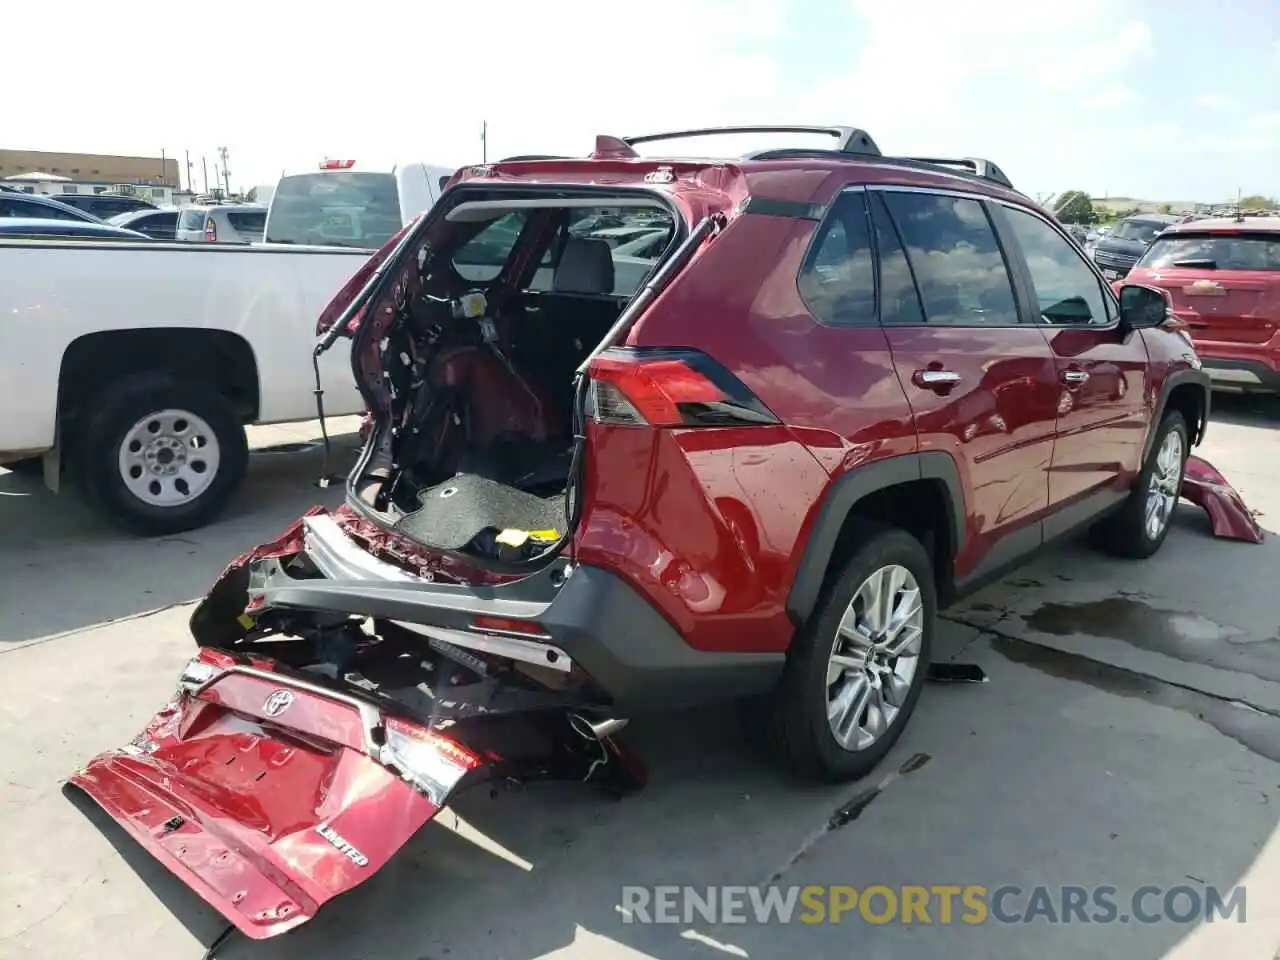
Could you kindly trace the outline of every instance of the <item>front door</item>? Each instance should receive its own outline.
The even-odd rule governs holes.
[[[1016,240],[1016,247],[1022,252],[1037,306],[1039,322],[1053,353],[1058,377],[1058,431],[1049,478],[1049,498],[1056,515],[1046,534],[1056,534],[1096,509],[1122,497],[1139,472],[1149,416],[1148,358],[1143,338],[1136,332],[1123,333],[1118,324],[1118,307],[1110,290],[1073,244],[1049,221],[1027,211],[1004,205],[994,208],[999,226]]]
[[[1001,567],[1041,543],[1041,519],[1048,506],[1048,478],[1057,414],[1057,370],[1043,333],[1020,308],[1010,272],[983,201],[959,195],[888,188],[870,190],[880,272],[880,312],[896,371],[910,403],[921,451],[942,450],[954,459],[965,485],[969,528],[965,546],[956,559],[956,579]]]

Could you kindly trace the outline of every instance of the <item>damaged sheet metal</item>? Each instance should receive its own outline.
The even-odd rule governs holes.
[[[1209,516],[1214,537],[1262,543],[1265,535],[1256,519],[1237,492],[1217,469],[1201,458],[1193,455],[1187,459],[1180,495],[1205,510]]]

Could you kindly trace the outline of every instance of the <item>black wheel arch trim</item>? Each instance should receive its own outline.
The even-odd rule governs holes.
[[[948,516],[950,520],[949,544],[953,557],[963,548],[965,536],[965,500],[959,472],[954,460],[949,454],[940,450],[894,456],[852,469],[833,481],[824,494],[811,531],[804,545],[793,583],[786,602],[787,615],[797,625],[806,622],[815,607],[844,523],[860,500],[883,489],[918,480],[936,480],[942,483],[946,492]]]
[[[1212,389],[1209,375],[1201,369],[1185,368],[1170,373],[1163,382],[1144,445],[1142,463],[1146,462],[1157,434],[1159,426],[1163,419],[1169,398],[1176,388],[1190,384],[1200,388],[1202,395],[1203,412],[1199,424],[1188,424],[1189,440],[1192,446],[1198,445],[1203,440],[1207,430],[1211,406]]]

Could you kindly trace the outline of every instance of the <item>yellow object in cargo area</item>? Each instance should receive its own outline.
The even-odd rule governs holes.
[[[552,530],[545,530],[531,531],[516,529],[506,529],[495,535],[495,542],[500,545],[515,548],[519,548],[530,540],[541,543],[554,542],[560,539],[559,531]]]

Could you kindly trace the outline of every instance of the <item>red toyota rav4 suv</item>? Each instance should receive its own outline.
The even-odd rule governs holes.
[[[480,743],[482,721],[567,706],[575,735],[598,746],[634,711],[729,696],[757,704],[778,755],[801,775],[839,781],[867,774],[901,734],[924,684],[938,610],[1058,538],[1089,525],[1112,553],[1146,558],[1165,540],[1189,448],[1204,436],[1210,386],[1185,336],[1166,327],[1167,297],[1141,285],[1114,291],[1065,232],[988,161],[887,157],[858,129],[819,128],[838,142],[832,150],[768,150],[735,161],[639,158],[631,141],[601,137],[591,158],[527,158],[461,170],[437,206],[369,261],[321,318],[329,343],[346,334],[372,424],[339,512],[313,511],[279,539],[234,561],[191,620],[201,652],[184,674],[178,698],[126,749],[101,756],[74,780],[253,937],[281,932],[377,867],[442,805],[461,779],[516,749]],[[622,223],[666,236],[663,254],[644,262],[592,233]],[[166,844],[200,852],[179,862]]]

